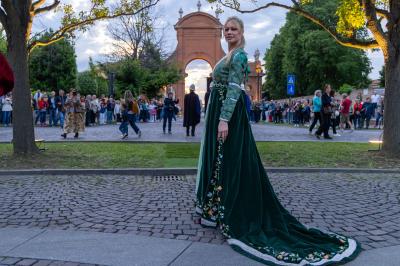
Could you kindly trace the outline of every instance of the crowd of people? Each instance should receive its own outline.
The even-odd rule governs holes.
[[[136,123],[141,122],[162,122],[162,132],[172,134],[172,122],[180,111],[179,99],[174,99],[174,93],[169,92],[165,98],[154,98],[150,100],[143,94],[135,99],[130,91],[126,91],[122,98],[116,99],[112,96],[80,95],[76,92],[75,98],[79,98],[80,107],[69,109],[66,105],[67,101],[73,95],[68,95],[62,90],[45,93],[38,90],[32,95],[32,107],[35,125],[46,127],[53,127],[60,126],[63,130],[67,113],[82,113],[83,124],[79,127],[78,131],[83,131],[85,127],[118,123],[123,139],[128,138],[128,126],[130,125],[137,135],[141,137],[141,132]],[[281,101],[264,99],[258,102],[248,102],[247,108],[250,121],[256,123],[262,121],[272,123],[284,123],[291,124],[295,127],[308,127],[311,135],[315,126],[332,128],[333,136],[339,136],[338,129],[342,132],[346,129],[352,130],[369,129],[372,118],[376,118],[373,127],[381,129],[383,125],[383,112],[384,108],[383,99],[378,93],[364,99],[360,93],[353,102],[347,94],[338,95],[334,90],[330,89],[328,94],[325,87],[324,94],[320,90],[316,91],[313,99],[307,98]],[[184,117],[184,125],[187,129],[187,136],[195,136],[195,127],[200,121],[201,109],[197,94],[193,93],[195,89],[191,84],[190,92],[185,100],[185,109],[194,109],[186,115],[189,119]],[[0,97],[0,122],[5,126],[10,126],[12,122],[12,113],[13,107],[12,92]],[[317,131],[317,137],[324,133],[326,138],[331,137],[326,133]],[[73,131],[67,129],[62,136],[64,137]],[[75,134],[76,138],[80,134]],[[329,106],[326,105],[329,100]]]
[[[96,95],[81,95],[77,93],[83,106],[81,110],[85,112],[85,126],[90,126],[120,123],[122,122],[123,105],[126,95],[120,99],[116,99],[112,96],[105,96],[104,94],[99,97]],[[64,118],[65,112],[64,107],[67,96],[62,89],[56,94],[55,90],[47,94],[38,90],[33,94],[32,101],[32,107],[34,114],[34,121],[35,125],[39,125],[45,127],[50,126],[59,126],[63,127],[64,123]],[[136,101],[137,103],[137,110],[135,110],[136,120],[138,122],[153,122],[161,120],[161,113],[164,105],[162,100],[154,98],[155,99],[150,100],[144,95],[140,95]]]
[[[43,127],[61,127],[63,130],[62,138],[66,138],[69,133],[74,133],[75,138],[79,138],[79,132],[83,132],[86,127],[110,124],[119,124],[119,129],[122,134],[121,138],[125,140],[128,136],[128,127],[130,125],[136,134],[140,137],[142,133],[137,125],[138,122],[162,122],[162,130],[164,134],[172,134],[172,120],[177,120],[177,116],[180,111],[179,103],[179,99],[174,99],[174,94],[171,90],[165,98],[154,98],[150,100],[144,95],[135,98],[129,90],[125,91],[124,95],[120,99],[116,99],[112,96],[80,95],[75,89],[71,89],[67,94],[64,90],[54,91],[47,93],[38,90],[33,93],[31,99],[34,124]],[[197,94],[194,93],[195,88],[192,84],[190,88],[190,93],[185,96],[185,110],[183,126],[187,127],[188,137],[189,135],[189,128],[191,128],[191,136],[195,136],[195,127],[200,121],[200,102]],[[12,94],[8,93],[7,95],[0,97],[0,115],[1,121],[5,126],[9,126],[12,122]]]
[[[250,120],[255,123],[262,121],[273,123],[284,123],[291,124],[295,127],[308,126],[311,133],[317,123],[322,124],[322,117],[321,112],[323,112],[322,105],[322,94],[321,90],[316,90],[314,98],[307,98],[294,100],[278,101],[263,99],[262,101],[250,103],[248,109]],[[375,118],[374,128],[383,128],[383,112],[384,108],[383,97],[375,93],[370,97],[366,97],[364,101],[360,92],[353,102],[347,94],[338,95],[332,88],[329,94],[330,104],[329,113],[330,117],[329,122],[334,136],[340,136],[337,132],[338,127],[342,131],[345,129],[369,129],[371,125],[371,120]]]

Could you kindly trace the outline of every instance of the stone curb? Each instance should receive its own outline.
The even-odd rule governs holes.
[[[59,140],[45,140],[45,144],[73,143],[113,143],[111,144],[118,143],[126,143],[135,144],[139,143],[152,144],[170,144],[193,143],[197,144],[201,142],[201,139],[187,140],[184,139],[180,140],[171,140],[167,139],[163,140],[154,140],[138,139],[116,140],[87,140],[79,139],[77,140],[73,139],[69,139],[65,140],[61,139]],[[323,139],[319,140],[315,139],[291,140],[273,140],[256,140],[257,143],[270,142],[294,142],[292,143],[301,142],[318,142],[323,143],[327,142],[336,143],[362,143],[366,144],[370,141],[344,140],[327,140]],[[0,144],[11,144],[11,141],[0,141]],[[374,151],[376,150],[371,150]]]
[[[0,170],[0,176],[19,175],[131,175],[154,176],[179,175],[197,175],[197,168],[117,168],[115,169],[32,169],[10,170]],[[355,168],[295,168],[297,167],[289,168],[264,168],[269,173],[363,173],[374,174],[372,173],[381,174],[400,174],[400,169],[377,169]]]

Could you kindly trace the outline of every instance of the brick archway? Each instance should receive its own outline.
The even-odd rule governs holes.
[[[172,54],[171,59],[177,63],[181,72],[186,76],[185,70],[188,64],[194,60],[199,59],[207,61],[213,69],[216,64],[225,54],[225,53],[221,45],[222,32],[223,26],[217,18],[207,13],[198,11],[191,13],[179,19],[178,23],[174,27],[177,33],[177,37],[178,43],[174,53]],[[176,98],[183,100],[185,92],[185,80],[183,79],[173,85],[175,92]]]
[[[184,78],[173,85],[176,98],[178,98],[182,101],[185,94],[185,78],[187,75],[185,72],[187,65],[192,61],[198,59],[204,60],[210,64],[212,69],[214,68],[216,64],[225,54],[221,44],[223,26],[217,18],[205,12],[198,11],[189,14],[181,18],[174,27],[177,33],[177,39],[178,43],[176,48],[170,59],[178,64],[180,72],[184,74]],[[248,85],[251,88],[249,94],[252,100],[257,101],[261,100],[261,78],[264,73],[256,74],[256,66],[261,64],[257,57],[256,62],[249,62],[251,72],[249,75]]]

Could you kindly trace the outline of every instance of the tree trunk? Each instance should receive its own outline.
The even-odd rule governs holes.
[[[14,23],[10,23],[10,27],[8,30],[8,55],[12,69],[13,69],[15,78],[15,86],[13,92],[13,140],[14,154],[33,154],[38,152],[38,149],[35,143],[33,120],[31,105],[31,93],[29,83],[28,58],[26,40],[26,28],[23,28],[19,22],[14,21]],[[18,20],[18,18],[10,18],[13,19]]]
[[[388,33],[389,42],[388,49],[388,58],[385,59],[385,82],[384,119],[385,127],[383,137],[383,151],[387,154],[393,156],[400,157],[400,103],[399,105],[400,97],[400,24],[399,20],[400,16],[400,5],[397,1],[393,1],[391,8],[391,13],[394,22]]]

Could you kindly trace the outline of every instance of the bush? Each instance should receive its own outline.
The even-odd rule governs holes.
[[[350,95],[354,88],[352,88],[354,87],[348,84],[343,84],[339,89],[338,93],[341,94],[347,93],[345,94]]]

